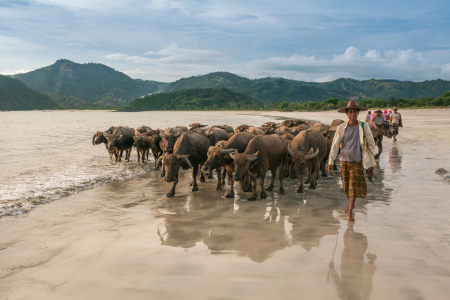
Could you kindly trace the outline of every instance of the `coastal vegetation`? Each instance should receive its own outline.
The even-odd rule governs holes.
[[[193,89],[185,89],[167,93],[162,93],[151,95],[136,99],[129,104],[126,110],[243,110],[260,109],[264,106],[262,103],[248,96],[223,88],[197,88]]]

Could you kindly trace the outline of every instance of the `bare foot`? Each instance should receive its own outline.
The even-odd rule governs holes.
[[[355,219],[350,215],[348,215],[347,218],[348,221],[355,221]]]

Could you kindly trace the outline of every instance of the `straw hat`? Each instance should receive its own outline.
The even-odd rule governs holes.
[[[350,102],[349,100],[347,107],[346,107],[336,110],[340,113],[346,113],[348,109],[353,108],[355,108],[359,110],[360,111],[367,111],[368,109],[363,107],[359,107],[356,101],[352,100]]]
[[[395,106],[394,105],[393,110],[397,110],[399,109]]]
[[[377,113],[379,113],[377,112],[383,113],[380,109],[378,109],[374,112]]]

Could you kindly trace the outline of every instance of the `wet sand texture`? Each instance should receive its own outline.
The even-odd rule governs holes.
[[[156,172],[150,172],[132,179],[114,182],[43,205],[26,214],[0,218],[0,299],[343,299],[448,299],[450,278],[448,185],[443,176],[433,173],[440,167],[449,170],[449,110],[433,111],[406,111],[403,115],[411,126],[400,132],[398,143],[387,140],[377,168],[379,189],[369,186],[369,196],[356,202],[356,223],[347,223],[342,212],[348,202],[332,176],[321,179],[316,190],[306,190],[306,194],[296,194],[297,181],[285,180],[286,195],[278,195],[276,181],[274,192],[268,192],[267,200],[245,201],[247,197],[238,187],[235,200],[224,198],[228,186],[222,191],[215,191],[215,179],[199,184],[199,192],[192,193],[189,187],[190,171],[182,171],[176,197],[168,199],[164,196],[170,188]],[[330,121],[341,115],[329,113],[288,114],[293,116]]]

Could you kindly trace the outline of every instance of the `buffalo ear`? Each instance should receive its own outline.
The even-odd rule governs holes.
[[[179,155],[178,154],[177,159],[181,161],[180,162],[181,167],[185,170],[192,168],[192,166],[188,158],[189,155]]]
[[[249,162],[253,162],[257,160],[258,158],[259,151],[255,153],[248,157],[247,159]]]

